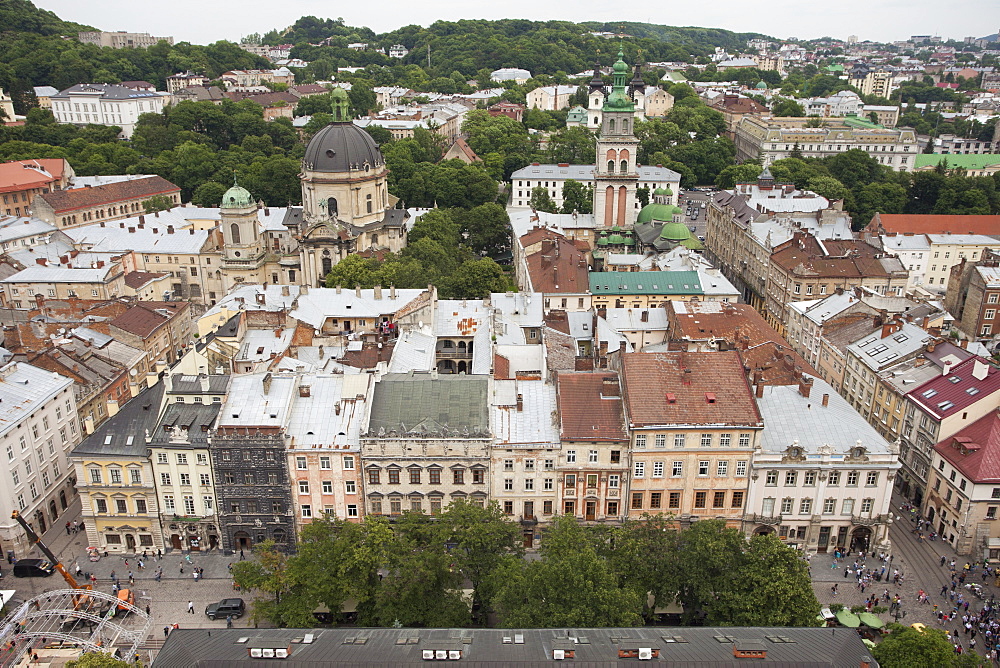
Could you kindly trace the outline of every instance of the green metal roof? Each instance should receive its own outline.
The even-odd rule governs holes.
[[[848,115],[843,118],[844,122],[847,126],[860,129],[884,129],[884,126],[876,123],[872,123],[870,120],[855,116]]]
[[[654,221],[665,222],[672,222],[674,216],[682,213],[681,209],[673,205],[654,203],[650,203],[643,207],[638,214],[636,222],[640,224],[649,223]]]
[[[478,375],[442,375],[434,378],[429,374],[387,374],[375,385],[369,429],[375,432],[381,430],[403,432],[422,431],[427,433],[440,432],[444,425],[451,430],[467,430],[471,433],[489,432],[488,398],[487,393],[488,376]]]
[[[1000,154],[920,154],[916,156],[915,167],[920,168],[929,166],[935,167],[944,159],[948,169],[956,168],[971,169],[983,169],[990,166],[1000,165]]]
[[[247,190],[240,186],[234,184],[223,196],[220,206],[222,208],[247,208],[253,205],[253,200],[251,194]]]
[[[704,295],[697,271],[644,271],[642,272],[590,272],[589,277],[590,292],[595,295]]]

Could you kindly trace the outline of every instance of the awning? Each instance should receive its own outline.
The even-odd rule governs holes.
[[[882,628],[885,624],[882,620],[872,613],[868,612],[863,612],[858,615],[858,617],[862,623],[870,628],[875,629]]]
[[[857,628],[860,626],[861,622],[860,618],[855,614],[846,609],[842,609],[836,613],[837,621],[843,626],[851,628]]]

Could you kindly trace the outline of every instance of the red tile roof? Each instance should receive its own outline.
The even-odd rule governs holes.
[[[134,290],[142,287],[155,280],[165,277],[167,273],[161,272],[132,271],[124,275],[125,285]]]
[[[1000,215],[952,215],[944,214],[938,215],[886,214],[876,213],[872,220],[864,230],[871,233],[954,234],[976,234],[992,236],[1000,235]]]
[[[636,427],[660,425],[731,425],[762,426],[762,420],[738,353],[734,351],[710,352],[627,353],[622,356],[622,367],[629,423]]]
[[[0,164],[0,192],[12,192],[44,187],[49,184],[62,180],[66,160],[60,159],[38,159],[8,162]]]
[[[785,385],[797,383],[803,372],[815,376],[819,375],[751,305],[713,302],[668,302],[666,307],[672,340],[683,346],[685,341],[689,342],[689,349],[696,343],[722,340],[732,349],[738,350],[745,366],[766,385]]]
[[[977,402],[986,399],[1000,390],[1000,369],[980,356],[973,356],[959,363],[945,373],[926,382],[909,392],[906,397],[925,413],[938,420],[951,416]]]
[[[935,445],[934,450],[963,475],[974,483],[1000,483],[1000,411],[994,410],[958,432],[951,437]]]
[[[184,314],[188,306],[187,302],[169,302],[150,301],[136,303],[133,307],[110,322],[109,325],[144,338],[149,337],[161,326],[179,314]]]
[[[563,440],[576,441],[597,441],[626,442],[628,438],[626,430],[618,375],[614,372],[580,372],[560,371],[557,378],[557,398],[561,423],[561,432]],[[605,378],[617,391],[619,396],[608,398],[601,393],[609,393],[605,388]]]
[[[525,257],[533,291],[549,294],[577,294],[589,292],[589,269],[585,254],[578,249],[574,243],[561,236],[553,239],[543,238],[540,251]]]
[[[159,195],[180,194],[180,188],[159,176],[150,176],[143,178],[112,183],[100,186],[52,192],[39,195],[58,214],[64,212],[141,198],[147,198]]]

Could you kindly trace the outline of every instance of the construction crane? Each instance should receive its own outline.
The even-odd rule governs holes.
[[[72,575],[55,556],[31,527],[24,519],[16,509],[12,514],[12,518],[20,524],[26,533],[30,543],[36,544],[72,589],[91,590],[93,586],[89,583],[79,584]]]

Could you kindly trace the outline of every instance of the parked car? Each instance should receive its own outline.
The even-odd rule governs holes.
[[[52,575],[55,569],[51,562],[41,559],[28,558],[30,559],[20,559],[14,564],[13,573],[16,577],[46,577]]]
[[[205,612],[209,619],[214,620],[220,617],[224,618],[230,615],[235,619],[241,618],[245,611],[245,604],[242,598],[229,598],[210,604],[206,607]]]

